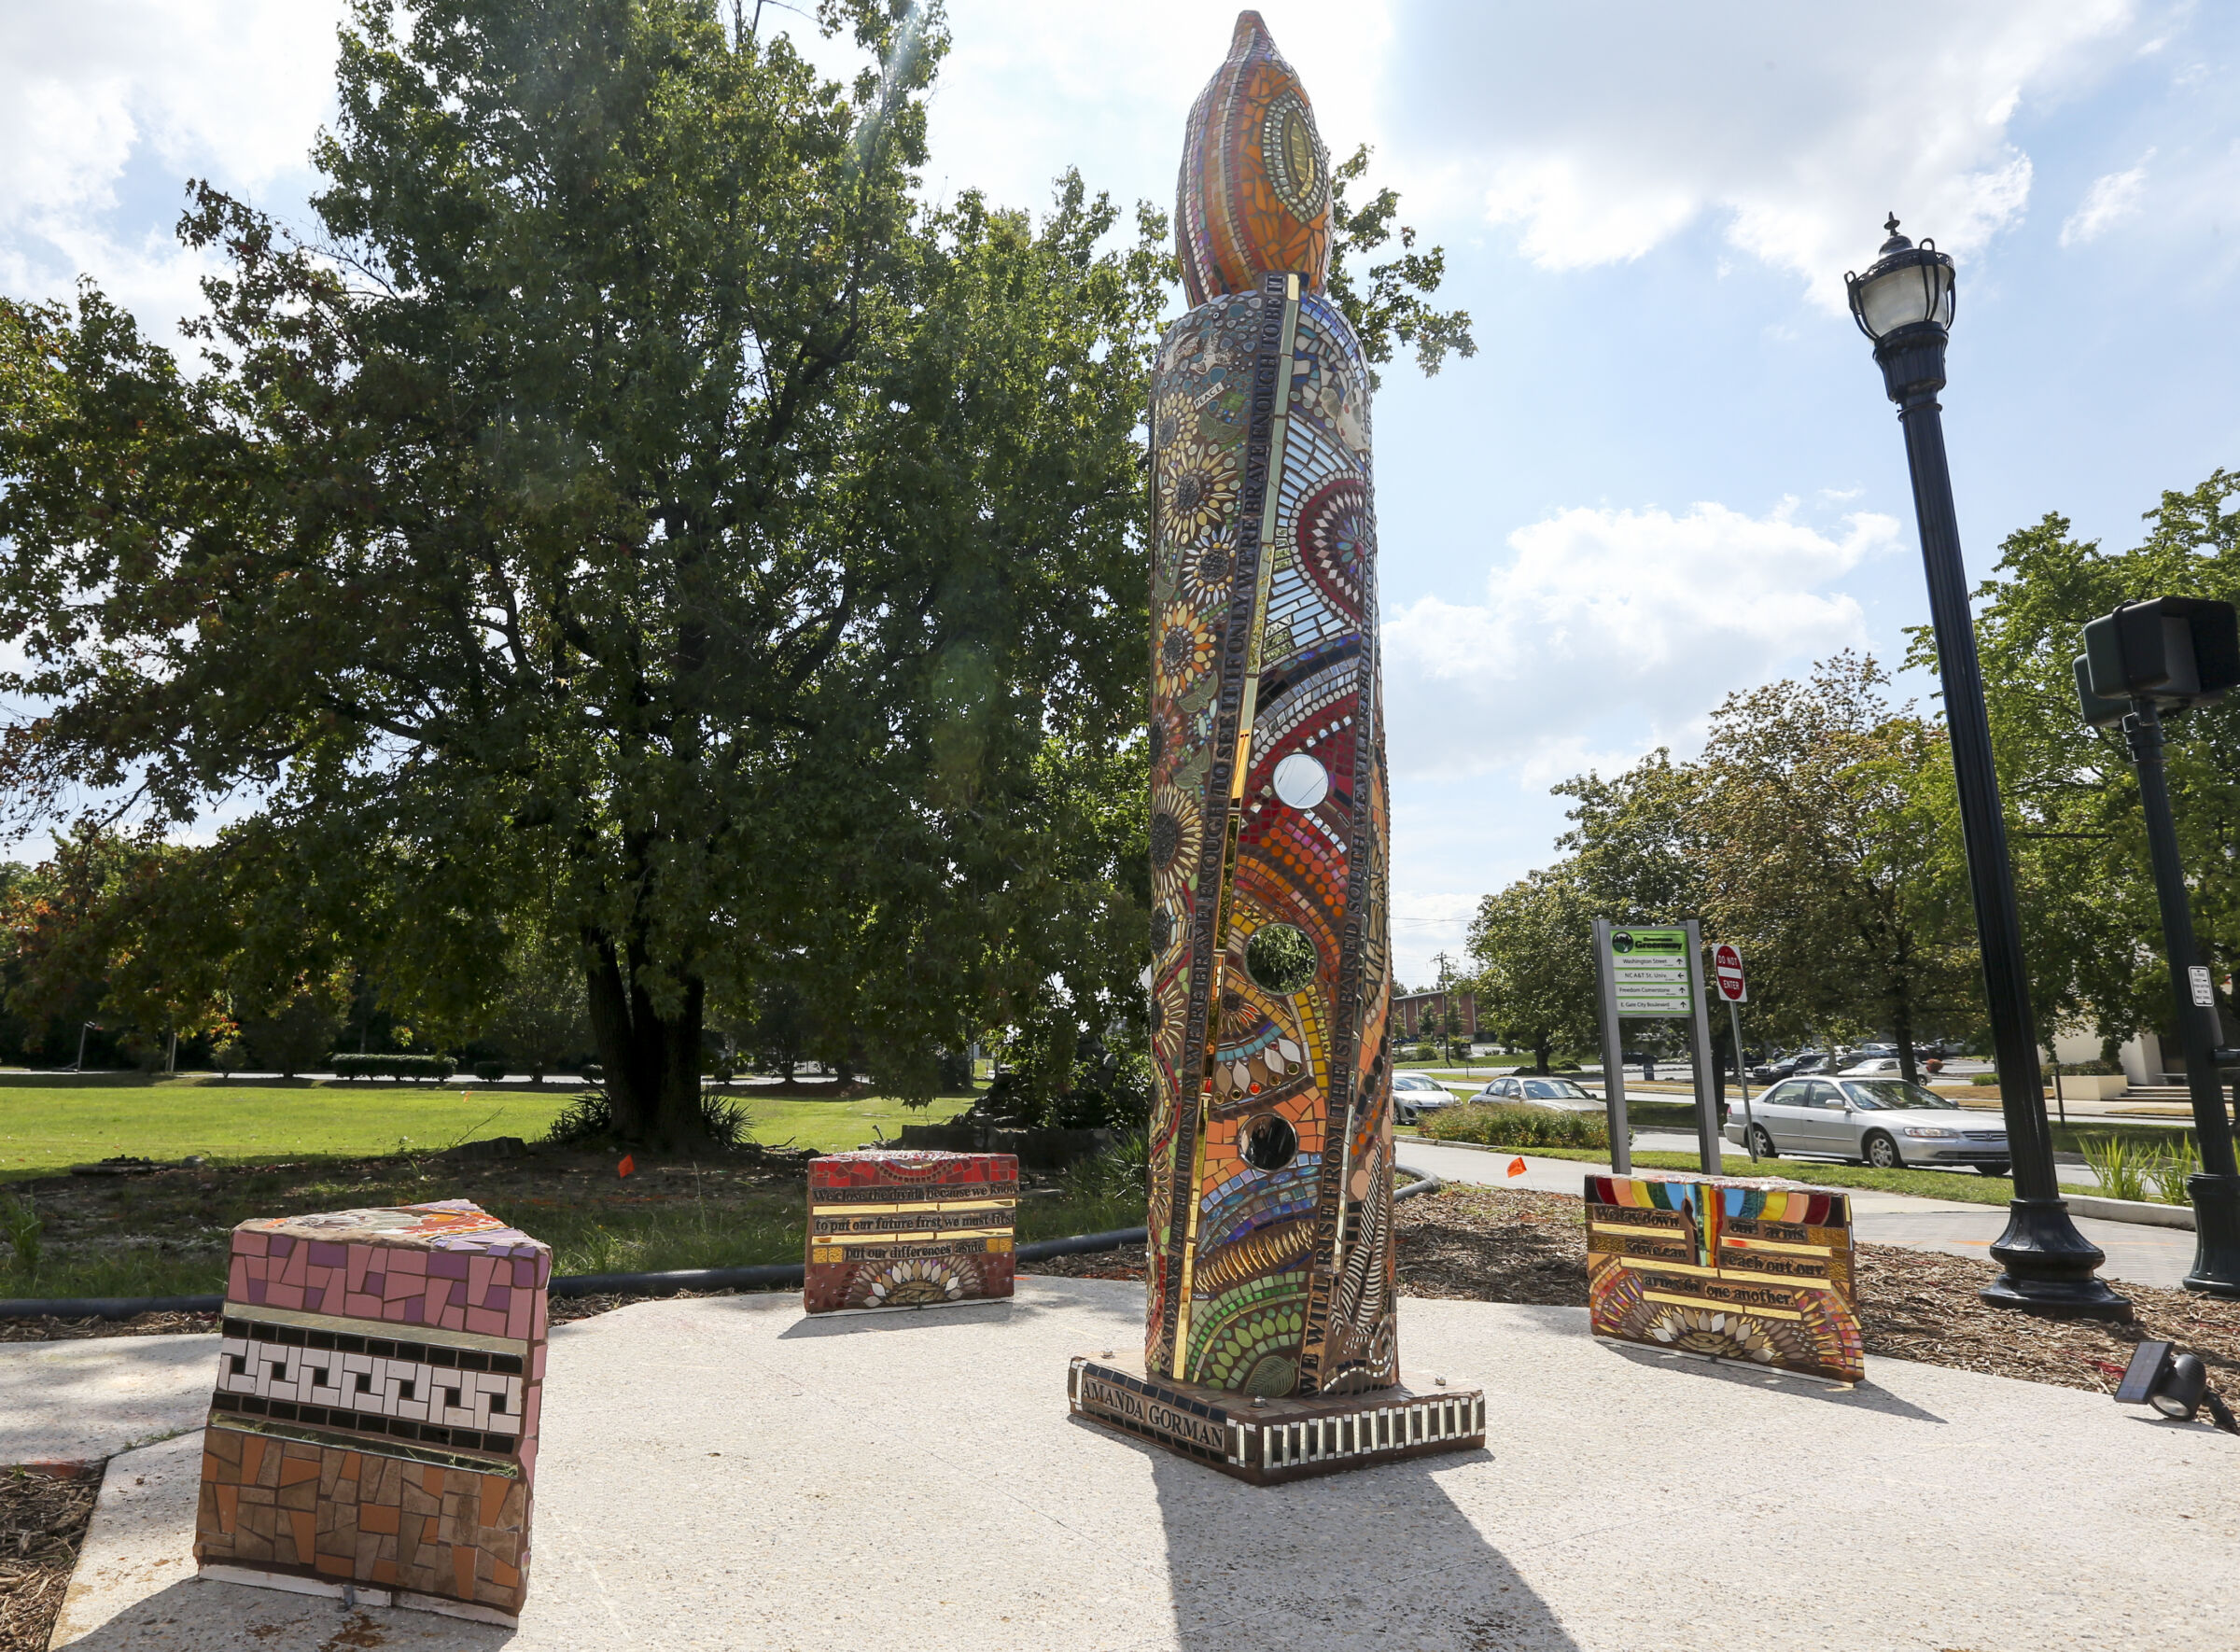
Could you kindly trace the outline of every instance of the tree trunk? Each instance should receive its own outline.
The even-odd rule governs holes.
[[[1909,1012],[1902,1007],[1902,1002],[1895,1016],[1894,1038],[1897,1047],[1902,1079],[1906,1084],[1915,1084],[1919,1082],[1912,1029]]]
[[[1543,1038],[1534,1043],[1535,1066],[1533,1070],[1536,1073],[1546,1075],[1549,1071],[1550,1044],[1548,1039]]]
[[[680,1003],[666,1016],[659,1014],[636,967],[627,981],[612,941],[596,938],[587,971],[587,1008],[618,1134],[627,1141],[665,1148],[700,1144],[707,1137],[700,1109],[699,1057],[705,1008],[705,984],[696,977],[688,981]]]

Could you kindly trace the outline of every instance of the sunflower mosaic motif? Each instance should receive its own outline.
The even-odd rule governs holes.
[[[1590,1321],[1596,1334],[1678,1351],[1801,1372],[1848,1382],[1864,1380],[1863,1346],[1855,1310],[1855,1283],[1848,1198],[1841,1193],[1778,1181],[1727,1182],[1702,1178],[1587,1176],[1586,1181]]]
[[[1351,1393],[1397,1381],[1391,1208],[1392,1163],[1383,840],[1388,816],[1379,721],[1367,364],[1340,310],[1325,297],[1330,162],[1304,91],[1255,13],[1239,16],[1228,57],[1195,106],[1178,191],[1178,248],[1192,309],[1167,329],[1155,357],[1149,421],[1153,439],[1152,606],[1153,1169],[1146,1365],[1149,1372],[1256,1394]],[[1279,981],[1255,975],[1253,939],[1281,932],[1304,973]]]

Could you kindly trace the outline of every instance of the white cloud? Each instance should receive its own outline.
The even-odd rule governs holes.
[[[182,203],[176,189],[191,175],[254,194],[282,175],[304,169],[314,134],[330,108],[339,0],[76,0],[72,5],[0,7],[0,284],[10,293],[61,295],[86,273],[156,329],[201,305],[194,286],[203,262],[177,246],[170,231]],[[137,166],[167,176],[160,204],[122,199]],[[299,213],[300,201],[271,203]]]
[[[930,191],[953,195],[967,186],[979,186],[1003,204],[1039,208],[1049,201],[1049,181],[1070,164],[1080,164],[1091,188],[1109,189],[1124,203],[1141,198],[1170,210],[1187,110],[1227,50],[1238,8],[1188,0],[1139,0],[1127,6],[1052,5],[1049,0],[951,0],[947,11],[953,44],[936,82],[930,109]],[[1261,7],[1267,27],[1303,81],[1325,143],[1340,158],[1372,137],[1373,110],[1389,30],[1380,0],[1292,0]]]
[[[2137,211],[2147,177],[2147,162],[2155,153],[2150,148],[2137,165],[2124,172],[2106,175],[2095,180],[2074,213],[2065,222],[2058,237],[2064,246],[2092,242],[2119,221]]]
[[[1491,7],[1463,0],[1415,0],[1396,6],[1392,59],[1407,72],[1389,92],[1388,119],[1412,168],[1441,174],[1444,192],[1477,195],[1491,220],[1516,226],[1524,255],[1547,269],[1571,269],[1635,259],[1700,221],[1716,222],[1736,248],[1802,277],[1824,307],[1841,309],[1841,273],[1869,259],[1886,210],[1953,252],[1972,252],[2023,213],[2034,167],[2009,133],[2018,111],[2064,93],[2109,62],[2108,41],[2133,25],[2135,1],[1947,0],[1932,13],[1786,4],[1786,0],[1617,0],[1566,7]]]
[[[1727,692],[1758,683],[1782,667],[1866,641],[1865,613],[1854,596],[1827,586],[1898,539],[1898,523],[1878,512],[1849,513],[1830,534],[1797,519],[1795,499],[1759,517],[1704,502],[1677,516],[1663,510],[1570,509],[1511,533],[1512,556],[1490,568],[1484,602],[1460,605],[1431,595],[1387,616],[1382,630],[1390,713],[1387,725],[1395,776],[1426,777],[1516,769],[1531,791],[1587,767],[1616,768],[1663,740],[1686,739]]]

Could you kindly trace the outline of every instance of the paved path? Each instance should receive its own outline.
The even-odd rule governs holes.
[[[1855,1234],[1861,1239],[1989,1260],[1989,1248],[2006,1226],[2005,1207],[1921,1198],[1865,1189],[1846,1189],[1853,1200]],[[1399,1143],[1399,1161],[1455,1181],[1578,1194],[1585,1172],[1608,1173],[1610,1167],[1526,1155],[1527,1172],[1512,1179],[1505,1170],[1515,1155],[1406,1139]],[[2101,1272],[2108,1279],[2177,1288],[2194,1258],[2195,1237],[2188,1231],[2079,1217],[2077,1228],[2107,1255]],[[1725,1163],[1732,1174],[1771,1174],[1810,1182],[1812,1162],[1788,1159],[1754,1168],[1747,1156],[1732,1149]],[[1670,1151],[1694,1151],[1693,1137]],[[1635,1144],[1645,1151],[1650,1140],[1645,1133]]]
[[[0,1344],[0,1464],[91,1463],[202,1425],[216,1373],[216,1338],[207,1335]]]
[[[197,1462],[185,1440],[116,1461],[55,1643],[91,1652],[304,1652],[345,1646],[588,1652],[749,1646],[832,1652],[1305,1652],[1371,1646],[1400,1652],[1635,1652],[1717,1642],[1883,1652],[2227,1648],[2240,1611],[2239,1440],[2120,1408],[2100,1395],[1877,1358],[1850,1392],[1592,1340],[1582,1309],[1407,1300],[1400,1339],[1412,1366],[1486,1387],[1491,1449],[1257,1490],[1068,1418],[1062,1393],[1067,1356],[1131,1344],[1141,1332],[1141,1287],[1107,1281],[1029,1280],[1014,1304],[807,1323],[789,1296],[645,1304],[557,1329],[552,1339],[529,1601],[518,1632],[190,1578],[188,1551]]]

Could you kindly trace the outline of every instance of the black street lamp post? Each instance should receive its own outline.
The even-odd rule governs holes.
[[[2105,1254],[2078,1231],[2058,1191],[2022,946],[2019,918],[1937,397],[1946,383],[1945,356],[1954,302],[1953,261],[1926,240],[1918,247],[1899,233],[1894,215],[1877,260],[1863,275],[1846,274],[1851,311],[1870,341],[1904,431],[1936,640],[2015,1190],[2008,1227],[1990,1251],[2004,1271],[1980,1294],[1987,1302],[2050,1317],[2129,1318],[2131,1305],[2096,1276]]]
[[[2240,620],[2230,603],[2205,599],[2163,598],[2126,605],[2084,628],[2087,652],[2076,661],[2076,676],[2085,720],[2102,727],[2121,727],[2137,773],[2177,1019],[2202,1160],[2200,1172],[2189,1178],[2188,1192],[2195,1212],[2197,1258],[2182,1283],[2191,1291],[2240,1299],[2240,1170],[2216,1064],[2240,1053],[2220,1049],[2211,971],[2199,960],[2163,760],[2163,713],[2218,702],[2240,680]]]

